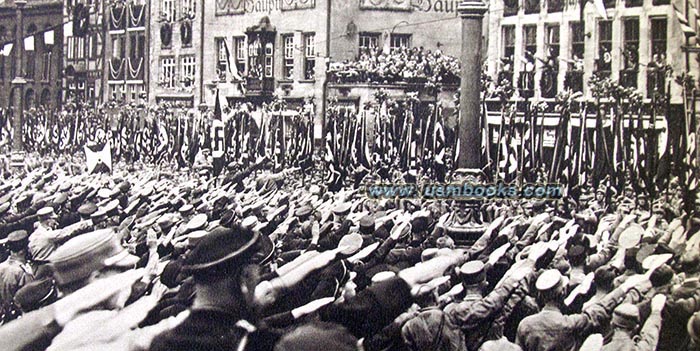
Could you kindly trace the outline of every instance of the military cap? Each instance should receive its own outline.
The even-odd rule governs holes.
[[[68,197],[65,193],[61,192],[56,195],[53,201],[54,204],[61,205],[65,203],[68,199]]]
[[[556,269],[551,269],[542,273],[538,278],[536,282],[536,289],[542,292],[549,291],[561,287],[563,282],[563,277],[560,271]]]
[[[111,198],[112,194],[112,190],[106,188],[102,188],[98,190],[97,196],[101,199],[107,199]]]
[[[161,227],[166,229],[171,227],[177,222],[176,215],[172,213],[167,213],[162,215],[157,219],[156,223]]]
[[[124,253],[125,249],[120,245],[119,240],[112,228],[99,230],[72,238],[62,245],[49,257],[49,261],[52,265],[54,270],[54,276],[59,285],[64,285],[87,278],[94,272],[102,269],[107,266],[107,263],[116,264],[123,261],[123,259],[129,257],[128,252]],[[105,262],[116,256],[121,259],[111,262]]]
[[[119,214],[118,213],[119,200],[116,200],[116,199],[109,202],[104,206],[103,211],[109,216],[113,216],[111,215]]]
[[[215,220],[213,221],[208,223],[205,230],[207,231],[211,231],[220,225],[220,220]]]
[[[360,227],[360,231],[365,234],[370,234],[374,232],[375,228],[375,219],[370,215],[365,215],[360,219],[359,223]]]
[[[244,228],[252,230],[253,229],[259,224],[259,221],[257,217],[253,216],[248,216],[242,220],[241,225]]]
[[[183,267],[183,271],[194,273],[195,276],[201,273],[214,273],[217,271],[221,274],[228,274],[228,270],[216,270],[216,268],[229,263],[240,262],[241,260],[250,259],[250,263],[256,263],[252,256],[256,253],[259,248],[257,244],[261,236],[256,232],[239,227],[233,229],[220,227],[212,231],[202,239],[187,257]]]
[[[332,212],[336,215],[348,215],[351,207],[351,204],[346,202],[339,204],[333,208]]]
[[[204,229],[207,224],[208,220],[208,218],[206,214],[199,214],[195,216],[187,223],[186,227],[188,231],[193,231],[200,230]]]
[[[14,297],[14,302],[22,311],[26,313],[37,309],[52,303],[57,300],[57,290],[52,279],[47,278],[28,283],[17,291]]]
[[[371,277],[371,282],[373,283],[377,283],[388,280],[396,276],[396,273],[391,271],[382,271],[384,272],[379,272],[375,274]]]
[[[55,213],[53,208],[48,206],[42,208],[37,211],[37,215],[41,218],[43,219],[50,218],[55,218],[57,217]]]
[[[70,190],[72,186],[73,185],[69,182],[65,181],[59,185],[59,189],[57,189],[61,192],[66,192]]]
[[[10,202],[6,202],[1,204],[0,205],[0,215],[4,214],[5,213],[8,211],[11,205],[10,206]]]
[[[193,213],[194,211],[194,207],[190,204],[185,204],[179,208],[178,211],[180,214],[184,215],[188,215]]]
[[[103,210],[105,209],[99,209],[99,210],[93,213],[90,217],[94,224],[98,224],[102,222],[107,219],[107,213]]]
[[[464,285],[473,285],[481,283],[486,280],[485,270],[485,266],[483,262],[476,260],[465,263],[457,270],[460,276]]]
[[[129,182],[125,181],[120,183],[119,184],[117,187],[118,190],[124,193],[128,192],[130,190],[131,186],[131,185]]]
[[[638,201],[640,199],[646,199],[644,200],[648,199],[648,196],[644,193],[641,193],[637,194],[637,196]]]
[[[198,245],[202,240],[210,232],[208,232],[204,230],[200,230],[189,233],[186,236],[188,240],[188,246],[190,247],[194,247]]]
[[[612,319],[612,325],[620,327],[627,329],[632,329],[638,324],[640,319],[640,315],[638,307],[630,303],[622,303],[614,309]]]
[[[10,243],[20,243],[26,240],[27,240],[28,236],[29,236],[26,230],[17,230],[12,232],[7,236],[7,242]]]
[[[87,199],[91,199],[98,195],[99,188],[92,188],[88,187],[88,188],[85,192],[87,193],[86,197]]]
[[[96,205],[93,203],[89,202],[80,206],[78,209],[78,213],[82,215],[84,217],[88,217],[95,213],[98,209]]]
[[[297,217],[301,217],[302,218],[308,216],[312,213],[312,208],[308,206],[303,206],[301,207],[295,211],[294,215]]]
[[[360,250],[362,246],[363,240],[362,236],[356,233],[351,233],[353,234],[348,234],[342,237],[338,244],[338,248],[342,248],[341,253],[348,256],[353,254]]]

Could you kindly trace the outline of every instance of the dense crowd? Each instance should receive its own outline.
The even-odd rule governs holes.
[[[232,163],[218,178],[204,173],[134,164],[118,164],[111,174],[88,174],[67,158],[52,162],[35,161],[25,170],[14,170],[0,185],[0,238],[4,244],[0,269],[0,300],[3,324],[0,328],[0,350],[580,350],[700,350],[700,294],[698,278],[700,255],[700,200],[685,213],[682,186],[674,181],[671,189],[653,201],[629,188],[616,191],[606,186],[569,198],[536,201],[518,200],[492,200],[475,207],[465,200],[373,199],[347,182],[339,191],[327,191],[324,171],[302,173],[298,167],[274,173],[269,159],[262,157],[244,164]],[[478,234],[471,242],[454,242],[466,233]],[[483,232],[473,230],[482,219]]]
[[[331,81],[342,83],[377,83],[382,84],[402,82],[407,83],[458,84],[460,65],[457,59],[443,54],[440,50],[431,51],[420,48],[400,47],[389,51],[374,47],[362,49],[357,61],[344,61],[331,64],[329,71]]]

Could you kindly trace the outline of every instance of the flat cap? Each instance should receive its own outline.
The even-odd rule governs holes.
[[[638,323],[640,319],[640,315],[638,307],[633,304],[629,303],[622,303],[614,309],[612,319],[612,324],[616,326],[625,328],[630,329],[634,328]]]
[[[7,240],[8,243],[17,242],[22,242],[22,241],[27,239],[28,235],[27,231],[23,230],[17,230],[12,232],[8,235]]]
[[[179,212],[184,215],[187,215],[193,213],[194,209],[194,207],[190,204],[185,204],[179,208],[178,212]]]
[[[85,217],[89,217],[90,216],[98,210],[97,206],[93,203],[89,202],[80,206],[78,209],[78,213]]]
[[[98,190],[97,195],[100,199],[108,199],[111,197],[112,193],[113,192],[109,189],[105,188],[102,188]]]

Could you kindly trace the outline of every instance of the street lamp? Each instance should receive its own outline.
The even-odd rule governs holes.
[[[13,126],[14,132],[12,146],[12,151],[19,156],[23,153],[22,130],[22,122],[24,115],[24,86],[26,82],[22,72],[24,64],[23,59],[24,44],[23,39],[24,34],[23,21],[23,8],[27,5],[27,0],[15,0],[16,10],[16,20],[15,43],[14,47],[15,53],[15,77],[11,83],[14,90],[14,100],[13,105],[14,109],[13,118]]]

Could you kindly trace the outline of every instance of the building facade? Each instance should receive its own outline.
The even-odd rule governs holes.
[[[679,85],[672,82],[674,78],[663,74],[663,67],[671,67],[674,76],[686,71],[698,73],[698,62],[683,49],[691,42],[695,43],[696,23],[697,17],[693,0],[688,3],[678,0],[603,0],[599,6],[586,1],[582,12],[577,0],[505,0],[492,2],[488,22],[495,33],[499,33],[488,44],[488,66],[490,74],[499,80],[508,79],[518,87],[523,88],[528,84],[534,88],[533,96],[539,98],[553,98],[565,88],[584,92],[584,96],[591,96],[586,83],[594,75],[609,77],[621,85],[638,90],[649,100],[655,92],[665,95],[670,86],[672,103],[679,104],[683,101]]]
[[[153,14],[149,13],[150,8],[149,1],[141,0],[113,0],[103,3],[104,26],[105,30],[104,39],[102,80],[104,88],[102,96],[102,101],[113,101],[131,103],[144,103],[148,101],[149,63],[149,48],[151,44],[148,28]]]
[[[2,42],[3,53],[0,57],[0,105],[3,109],[12,107],[14,94],[23,94],[24,108],[28,110],[36,107],[55,108],[61,105],[62,99],[61,85],[63,45],[62,22],[62,4],[60,0],[28,1],[23,11],[24,22],[23,34],[24,40],[20,48],[15,42],[16,20],[16,8],[13,1],[5,1],[0,4],[0,42]],[[26,81],[20,93],[11,83],[19,72]],[[24,50],[22,66],[16,63],[15,50]]]
[[[64,45],[63,76],[64,101],[82,101],[93,105],[102,101],[102,94],[104,87],[102,83],[104,35],[103,26],[103,0],[63,0]]]
[[[170,102],[181,106],[194,107],[200,103],[201,80],[202,44],[204,40],[202,34],[202,6],[206,3],[202,0],[160,0],[149,2],[151,17],[149,32],[150,41],[149,64],[151,68],[148,85],[149,89],[149,101],[153,103]]]
[[[316,137],[320,136],[327,91],[327,68],[330,63],[357,59],[360,48],[376,48],[422,47],[426,50],[441,50],[450,56],[459,56],[461,45],[460,29],[461,23],[456,11],[459,0],[426,1],[422,0],[350,1],[315,0],[233,0],[205,2],[203,9],[203,52],[212,54],[202,56],[200,90],[195,100],[212,108],[217,91],[232,103],[239,101],[264,101],[274,96],[282,97],[292,109],[311,100],[316,109]],[[167,72],[169,62],[160,62],[159,67],[160,72]]]

